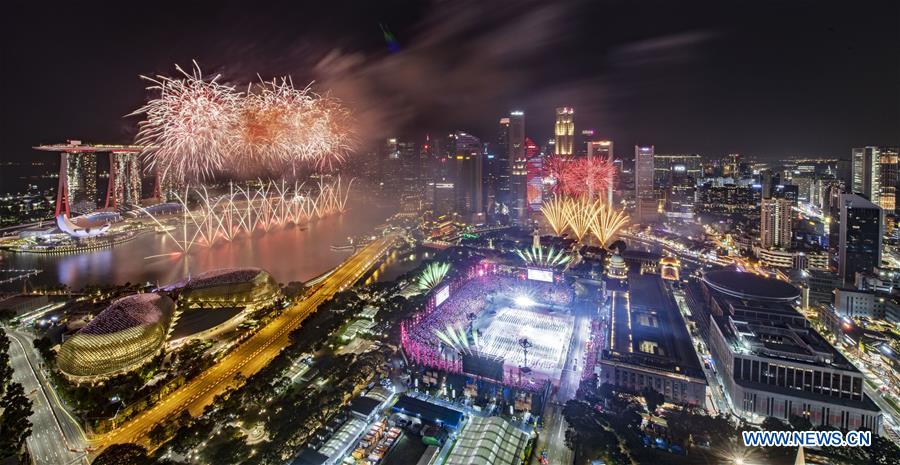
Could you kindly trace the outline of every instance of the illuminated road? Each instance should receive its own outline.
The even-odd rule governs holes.
[[[7,328],[6,332],[10,339],[10,363],[14,371],[12,380],[21,384],[27,396],[32,402],[32,434],[27,440],[27,446],[35,465],[64,465],[80,463],[86,463],[86,453],[74,451],[84,448],[86,443],[84,435],[76,421],[65,411],[52,389],[46,387],[46,381],[35,363],[40,358],[34,351],[31,338]]]
[[[550,464],[557,465],[571,465],[574,459],[573,452],[565,445],[565,432],[567,428],[567,424],[562,414],[562,407],[569,400],[574,398],[582,377],[584,366],[587,342],[590,336],[590,316],[583,313],[576,314],[572,338],[563,367],[559,388],[554,397],[545,409],[544,414],[544,427],[540,432],[531,464],[538,464],[540,455],[543,450],[547,451]]]
[[[100,449],[116,443],[137,443],[153,448],[147,436],[148,432],[159,423],[175,418],[186,409],[193,417],[201,414],[205,406],[211,404],[214,398],[230,387],[237,385],[236,376],[240,375],[245,379],[256,373],[268,364],[290,341],[289,336],[318,306],[336,293],[347,289],[362,277],[394,243],[399,236],[393,234],[375,241],[348,259],[316,287],[307,298],[295,304],[202,374],[166,397],[153,407],[132,419],[112,432],[92,438],[92,445]]]

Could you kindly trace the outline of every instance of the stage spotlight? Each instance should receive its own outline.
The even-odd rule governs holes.
[[[521,307],[529,307],[535,304],[535,302],[529,297],[524,295],[520,295],[520,296],[515,297],[514,301],[516,305],[520,306]]]

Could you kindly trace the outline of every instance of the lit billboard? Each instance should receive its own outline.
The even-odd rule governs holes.
[[[435,295],[435,307],[440,305],[449,297],[450,293],[449,285],[445,285],[445,286],[438,290]]]
[[[553,271],[529,268],[527,270],[527,279],[532,280],[547,282],[553,282]]]

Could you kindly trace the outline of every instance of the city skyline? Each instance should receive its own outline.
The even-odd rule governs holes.
[[[39,465],[693,465],[900,464],[900,68],[896,2],[862,5],[801,0],[741,2],[462,0],[309,3],[161,2],[142,7],[94,2],[10,6],[0,25],[3,51],[0,181],[0,463]]]

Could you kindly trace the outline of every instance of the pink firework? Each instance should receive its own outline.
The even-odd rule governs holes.
[[[547,175],[555,180],[554,192],[558,194],[595,197],[602,195],[612,183],[615,175],[615,166],[607,159],[596,157],[584,157],[552,156],[546,162]]]

